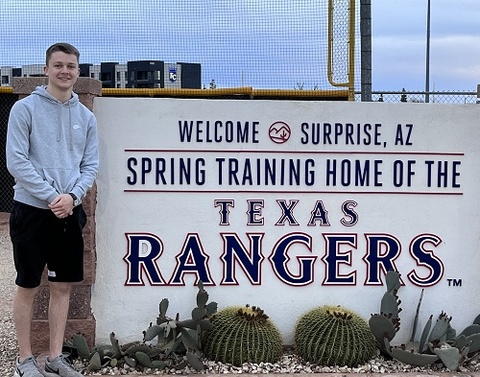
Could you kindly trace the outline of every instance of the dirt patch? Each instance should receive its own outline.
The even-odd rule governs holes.
[[[10,215],[10,213],[4,212],[0,212],[0,227],[3,227],[8,226]]]

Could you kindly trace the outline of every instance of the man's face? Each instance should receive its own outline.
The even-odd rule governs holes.
[[[57,51],[52,53],[47,66],[45,66],[44,71],[49,79],[49,86],[52,86],[58,90],[71,90],[78,78],[80,73],[77,57],[73,54],[67,54],[61,51]]]

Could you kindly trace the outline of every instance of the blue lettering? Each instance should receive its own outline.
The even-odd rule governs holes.
[[[340,161],[337,166],[337,159],[327,159],[326,161],[325,180],[326,186],[337,186],[337,178],[339,178],[341,185],[345,187],[351,186],[360,187],[369,186],[380,187],[384,185],[380,180],[382,173],[381,168],[382,160],[364,160],[366,161],[344,159]]]
[[[425,267],[429,270],[428,276],[421,278],[415,270],[410,271],[407,275],[410,281],[417,286],[426,287],[434,285],[440,281],[444,273],[444,266],[442,261],[434,255],[433,251],[425,248],[426,243],[433,244],[436,248],[442,241],[438,236],[430,234],[423,235],[419,235],[414,239],[412,240],[410,248],[410,253],[417,263],[417,265]]]
[[[264,219],[262,215],[262,208],[264,208],[264,201],[265,200],[262,199],[258,200],[247,200],[248,207],[247,214],[248,217],[247,226],[258,225],[263,225],[264,223]]]
[[[327,234],[323,234],[325,241],[325,254],[322,259],[325,264],[325,277],[321,285],[356,285],[356,271],[353,271],[345,275],[340,274],[339,264],[345,264],[351,267],[351,250],[344,252],[340,252],[340,245],[345,244],[355,248],[357,244],[357,239],[355,234],[349,235]]]
[[[311,216],[309,221],[307,225],[310,226],[315,226],[315,224],[318,220],[320,222],[320,226],[330,226],[329,220],[328,217],[328,213],[322,200],[317,200],[313,210],[311,212]]]
[[[318,256],[300,256],[296,258],[299,266],[299,271],[295,276],[289,269],[287,265],[290,259],[288,255],[288,249],[295,244],[301,244],[305,245],[309,252],[312,253],[312,239],[308,234],[302,233],[294,233],[283,236],[275,245],[269,258],[273,268],[274,272],[280,280],[289,285],[296,286],[303,286],[311,284],[314,280],[314,273],[313,266]]]
[[[127,167],[128,169],[132,174],[131,178],[129,175],[127,178],[127,183],[130,185],[135,185],[137,181],[137,175],[135,169],[131,166],[136,166],[137,164],[137,159],[133,157],[129,157],[127,161]]]
[[[367,277],[366,275],[365,285],[382,285],[380,273],[386,274],[390,270],[398,271],[394,262],[400,254],[401,250],[401,245],[398,239],[391,235],[365,234],[365,237],[367,241],[367,252],[363,259],[367,265]]]
[[[184,120],[183,125],[181,120],[178,121],[179,129],[180,141],[183,142],[191,142],[193,125],[193,121],[187,122],[189,121],[185,121]]]
[[[359,204],[356,201],[352,200],[347,200],[342,204],[341,209],[342,207],[342,211],[348,218],[347,220],[345,217],[340,220],[340,223],[346,227],[351,227],[357,224],[358,222],[358,214],[354,211],[353,207],[355,207]]]
[[[280,200],[276,200],[277,203],[280,207],[282,211],[282,215],[275,224],[277,226],[281,226],[285,225],[285,220],[286,222],[288,219],[289,225],[299,225],[298,221],[296,219],[293,214],[293,210],[295,207],[299,202],[299,200],[290,200],[289,204],[287,207],[286,200],[282,199],[278,199]]]
[[[188,233],[186,239],[179,254],[175,257],[177,261],[176,267],[172,275],[169,285],[185,285],[184,278],[184,274],[193,274],[197,276],[194,285],[197,285],[200,280],[206,285],[214,285],[213,279],[211,277],[208,265],[209,256],[204,251],[198,234],[194,233]]]
[[[243,270],[250,281],[252,285],[261,285],[261,264],[264,259],[262,252],[262,240],[265,234],[257,234],[247,233],[250,242],[250,246],[248,250],[246,248],[241,242],[235,233],[228,234],[223,232],[221,236],[223,240],[223,253],[221,257],[224,263],[223,272],[223,277],[221,285],[238,285],[235,272],[235,262],[237,262]]]
[[[229,207],[233,208],[234,206],[234,200],[232,199],[215,199],[214,204],[215,207],[220,207],[219,213],[220,215],[220,220],[219,225],[222,226],[230,226],[229,217],[230,212]]]
[[[161,239],[154,235],[150,234],[126,233],[128,244],[127,254],[123,259],[128,265],[128,270],[127,279],[125,283],[126,286],[130,286],[145,285],[142,276],[142,271],[145,273],[151,285],[164,285],[164,280],[158,267],[155,262],[161,255],[163,251],[163,245]]]

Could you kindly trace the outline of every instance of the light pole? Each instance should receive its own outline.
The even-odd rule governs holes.
[[[372,67],[371,58],[372,54],[371,41],[371,0],[361,0],[360,5],[360,17],[361,45],[361,102],[368,102],[372,101]]]
[[[427,0],[427,15],[426,46],[426,57],[425,88],[425,103],[429,103],[429,76],[430,54],[430,0]]]

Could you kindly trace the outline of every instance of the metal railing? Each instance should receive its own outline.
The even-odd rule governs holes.
[[[425,99],[427,94],[429,95],[429,103],[467,104],[471,104],[480,103],[480,99],[478,96],[477,92],[463,91],[428,92],[424,91],[410,91],[410,92],[402,90],[403,91],[372,91],[372,102],[398,102],[421,103],[425,103]],[[355,92],[355,101],[361,101],[361,92]]]

